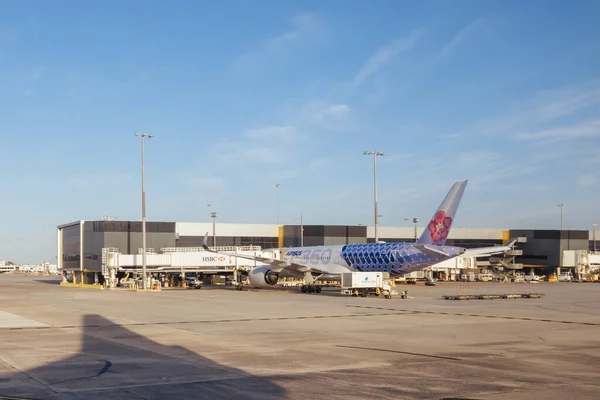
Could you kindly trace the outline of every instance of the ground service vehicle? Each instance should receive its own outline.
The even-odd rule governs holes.
[[[391,299],[392,292],[389,275],[389,273],[383,272],[352,272],[341,274],[341,286],[342,294],[349,294],[355,297],[366,297],[370,295],[382,296],[388,299]]]
[[[436,281],[434,279],[427,277],[425,280],[425,285],[428,286],[436,286]]]
[[[185,282],[188,287],[192,287],[198,289],[199,289],[202,287],[202,283],[198,278],[194,277],[186,277],[185,280]]]

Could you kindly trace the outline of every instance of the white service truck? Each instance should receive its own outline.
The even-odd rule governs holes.
[[[355,297],[359,296],[366,297],[369,295],[373,295],[382,296],[390,300],[392,294],[389,273],[385,272],[350,272],[341,274],[341,293],[351,295]]]

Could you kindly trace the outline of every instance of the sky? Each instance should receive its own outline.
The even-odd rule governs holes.
[[[106,214],[122,220],[141,220],[141,140],[134,132],[150,132],[155,136],[145,141],[145,179],[148,221],[209,222],[211,210],[218,212],[217,222],[277,223],[277,190],[281,224],[298,224],[302,214],[305,224],[373,224],[373,158],[362,154],[367,149],[387,152],[376,160],[380,226],[411,226],[405,218],[429,219],[455,181],[470,180],[453,226],[463,227],[559,229],[562,203],[564,229],[589,229],[600,220],[600,93],[600,1],[269,1],[50,1],[4,0],[0,5],[0,177],[1,187],[0,258],[22,263],[55,262],[57,225],[79,220],[100,220]]]

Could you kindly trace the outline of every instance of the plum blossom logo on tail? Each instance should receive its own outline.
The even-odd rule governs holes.
[[[433,241],[438,242],[446,239],[449,233],[449,230],[452,223],[452,218],[447,216],[443,210],[439,210],[434,217],[430,222],[427,228]]]

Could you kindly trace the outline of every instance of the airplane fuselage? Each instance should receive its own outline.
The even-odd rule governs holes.
[[[280,253],[280,259],[292,263],[300,264],[334,275],[346,272],[389,272],[391,276],[401,275],[424,268],[461,254],[464,249],[452,246],[434,246],[438,250],[447,254],[424,252],[412,243],[388,243],[353,244],[341,245],[304,247],[277,249]]]

